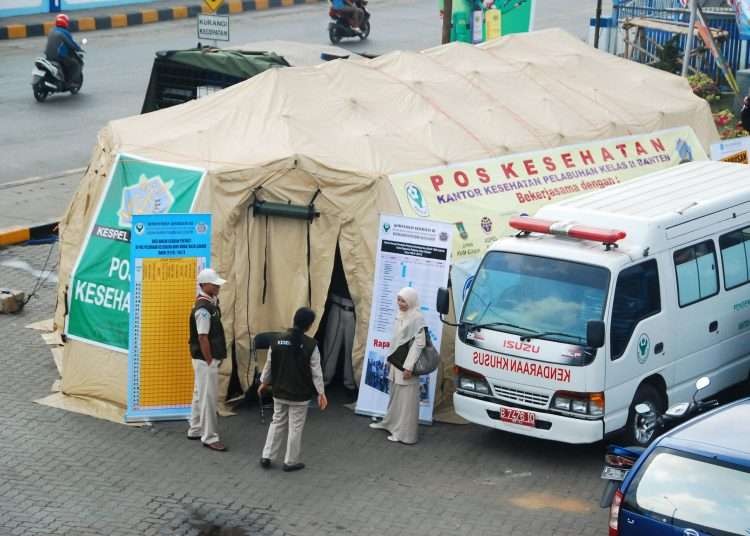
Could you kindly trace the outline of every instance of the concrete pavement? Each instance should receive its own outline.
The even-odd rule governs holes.
[[[50,234],[65,211],[83,173],[85,168],[81,168],[49,176],[31,178],[24,180],[0,184],[0,246],[15,244]]]
[[[111,29],[195,17],[199,14],[209,12],[206,5],[199,0],[161,0],[133,5],[104,7],[85,10],[76,10],[68,13],[71,19],[69,28],[71,32],[80,32]],[[49,33],[54,26],[55,13],[47,13],[0,18],[0,40],[43,36]],[[226,0],[216,13],[223,14],[234,14],[246,11],[261,11],[269,8],[286,7],[319,2],[323,0]]]
[[[56,285],[47,281],[19,315],[0,315],[0,406],[0,535],[96,536],[209,535],[377,536],[392,535],[592,536],[606,533],[607,511],[598,508],[603,446],[571,446],[535,440],[471,425],[462,426],[441,424],[420,428],[420,441],[415,447],[389,443],[384,432],[367,428],[369,420],[343,407],[344,393],[333,390],[328,411],[310,411],[303,442],[303,459],[308,468],[298,473],[283,473],[278,467],[264,471],[258,463],[268,425],[261,425],[257,404],[240,406],[237,416],[220,419],[220,431],[230,451],[216,454],[185,438],[186,422],[161,422],[145,428],[133,428],[35,404],[33,400],[46,396],[58,372],[39,332],[23,328],[30,323],[52,317]],[[38,279],[32,272],[57,259],[56,245],[0,247],[0,285],[29,291]]]

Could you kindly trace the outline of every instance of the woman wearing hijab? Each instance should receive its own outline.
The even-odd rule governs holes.
[[[392,352],[396,351],[400,346],[413,340],[404,363],[403,372],[391,364],[389,368],[390,397],[386,415],[381,422],[371,423],[370,427],[376,429],[384,429],[390,432],[387,440],[409,444],[417,443],[420,394],[419,377],[412,374],[413,367],[425,345],[425,321],[418,307],[418,295],[415,289],[407,287],[400,290],[397,297],[398,313],[394,323],[393,334],[390,346]]]

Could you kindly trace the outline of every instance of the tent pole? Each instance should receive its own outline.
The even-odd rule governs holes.
[[[601,21],[602,5],[602,0],[597,0],[595,18],[595,25],[594,44],[594,48],[599,49],[599,41]]]
[[[690,13],[689,24],[686,38],[682,68],[681,77],[688,77],[688,68],[689,60],[692,50],[692,49],[697,8],[697,0],[690,0]]]

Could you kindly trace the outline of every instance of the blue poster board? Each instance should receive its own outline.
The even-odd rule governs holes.
[[[183,419],[189,416],[193,389],[193,368],[188,344],[189,336],[189,317],[197,292],[197,273],[210,264],[211,214],[152,214],[133,216],[130,255],[130,319],[128,365],[128,400],[126,418],[127,422]]]

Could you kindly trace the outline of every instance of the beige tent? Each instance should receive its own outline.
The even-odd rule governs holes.
[[[213,265],[229,280],[221,295],[228,338],[237,341],[241,381],[247,385],[249,335],[287,325],[295,308],[307,304],[309,291],[313,309],[323,312],[338,242],[349,287],[358,311],[355,356],[359,376],[368,326],[379,213],[401,213],[387,177],[393,173],[686,125],[692,126],[705,149],[718,138],[707,102],[693,95],[685,79],[594,50],[560,29],[510,36],[475,47],[456,43],[419,52],[396,52],[371,60],[340,60],[312,67],[274,69],[204,99],[141,116],[111,122],[101,132],[88,169],[61,224],[60,282],[56,326],[63,326],[65,288],[116,152],[123,152],[160,161],[206,168],[209,172],[195,210],[214,213]],[[70,340],[65,347],[62,388],[68,394],[91,396],[126,404],[126,356]],[[307,222],[277,218],[254,218],[248,206],[256,195],[265,200],[307,204],[319,188],[316,204],[322,215],[310,225],[310,265],[307,261]]]

